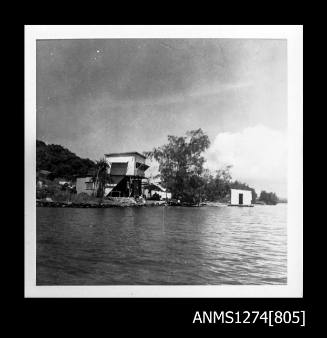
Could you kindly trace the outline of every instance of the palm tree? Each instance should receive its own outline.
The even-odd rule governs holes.
[[[110,176],[108,172],[109,166],[109,165],[105,159],[103,158],[96,162],[96,169],[95,174],[93,177],[93,182],[95,182],[96,196],[102,198],[103,198],[106,184],[110,181]]]

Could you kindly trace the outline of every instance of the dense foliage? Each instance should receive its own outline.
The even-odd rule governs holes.
[[[239,189],[248,190],[252,191],[252,199],[251,203],[255,203],[257,196],[255,189],[248,186],[248,184],[237,181],[233,181],[230,171],[232,166],[228,165],[216,171],[215,170],[215,175],[209,174],[205,180],[205,199],[209,201],[216,201],[229,202],[230,198],[230,189]]]
[[[259,201],[261,201],[265,203],[265,204],[272,205],[276,205],[278,202],[278,198],[276,194],[272,192],[261,191],[260,198],[259,196]]]
[[[206,200],[213,201],[223,201],[227,199],[230,192],[230,186],[232,178],[230,172],[231,166],[227,166],[218,170],[217,169],[214,173],[210,173],[207,169],[205,172],[204,178],[205,186],[205,192],[204,196]]]
[[[53,179],[57,177],[60,177],[68,179],[73,179],[78,176],[87,176],[89,172],[95,170],[95,163],[89,159],[83,159],[79,157],[67,149],[59,145],[49,144],[49,145],[37,139],[36,144],[36,170],[46,170],[51,172],[49,178]]]
[[[204,200],[228,202],[231,188],[252,190],[252,203],[254,203],[257,197],[255,190],[244,183],[236,181],[232,181],[232,177],[230,172],[231,166],[227,166],[212,173],[204,167],[205,158],[201,155],[209,147],[210,143],[208,136],[200,129],[187,132],[185,137],[168,136],[168,143],[144,154],[159,162],[159,170],[163,186],[169,190],[174,198],[193,204],[198,204]]]
[[[168,136],[168,143],[151,151],[146,153],[147,156],[153,158],[159,162],[159,169],[161,176],[162,183],[172,194],[176,198],[192,203],[198,203],[201,199],[204,193],[205,184],[203,176],[203,165],[205,160],[202,154],[209,146],[210,142],[208,136],[200,129],[187,132],[185,137]]]

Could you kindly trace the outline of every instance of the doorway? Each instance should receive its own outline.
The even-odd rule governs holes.
[[[242,205],[243,203],[243,194],[239,194],[239,204]]]

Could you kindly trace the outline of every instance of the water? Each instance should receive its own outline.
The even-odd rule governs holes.
[[[287,204],[280,204],[275,206],[256,206],[252,208],[224,207],[202,207],[198,208],[172,207],[124,208],[96,209],[37,208],[37,285],[184,285],[188,284],[206,285],[240,284],[244,285],[287,284],[287,253],[286,226]]]

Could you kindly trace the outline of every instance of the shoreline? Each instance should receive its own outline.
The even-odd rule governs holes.
[[[214,204],[216,205],[211,204],[189,205],[184,204],[176,205],[167,203],[164,201],[154,201],[138,202],[134,201],[134,202],[130,201],[126,202],[115,201],[97,202],[93,201],[87,202],[68,202],[52,201],[36,200],[36,207],[43,207],[66,208],[110,208],[141,207],[153,207],[157,206],[164,207],[162,206],[183,207],[197,207],[195,208],[206,206],[227,206],[227,204],[220,203]]]
[[[196,207],[196,208],[205,206],[210,207],[224,207],[231,206],[227,203],[217,202],[209,202],[198,205],[177,204],[170,204],[163,201],[147,201],[144,203],[135,201],[123,201],[125,202],[117,201],[111,201],[99,202],[93,201],[85,202],[53,201],[36,200],[36,207],[44,207],[67,208],[115,208],[138,207],[153,207],[157,206],[164,207],[162,206],[183,207]],[[241,207],[254,207],[254,205],[245,205]],[[236,206],[240,207],[239,205]]]
[[[110,203],[106,202],[102,203],[96,202],[68,202],[48,201],[36,201],[36,207],[47,207],[68,208],[105,208],[122,207],[120,208],[129,207],[136,207],[161,206],[166,205],[168,204],[158,203],[149,203],[147,204],[134,202],[136,203],[124,203],[114,202]]]

